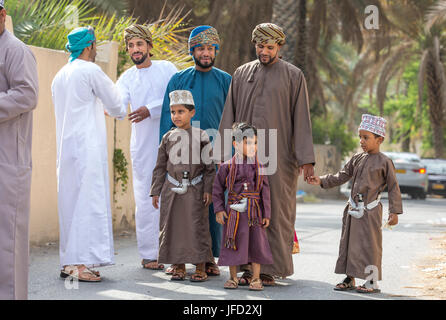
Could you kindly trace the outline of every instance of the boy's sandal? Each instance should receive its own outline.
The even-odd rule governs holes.
[[[336,291],[347,291],[356,289],[357,288],[353,285],[353,281],[352,278],[348,277],[346,277],[343,281],[342,283],[338,283],[333,289]]]
[[[65,266],[60,275],[62,279],[63,278],[67,278],[70,277],[79,281],[80,282],[100,282],[101,278],[95,273],[90,270],[90,269],[83,265],[79,266],[73,265],[69,265],[71,266]]]
[[[376,293],[380,293],[381,291],[381,290],[377,288],[369,287],[364,284],[356,288],[356,292],[365,294]]]
[[[264,289],[264,285],[263,287],[262,280],[258,278],[252,280],[249,286],[249,290],[254,291],[263,291]]]
[[[251,272],[249,271],[244,271],[244,272],[241,277],[238,277],[238,285],[241,286],[247,286],[249,285],[251,281],[253,276]]]
[[[165,271],[165,274],[172,275],[174,273],[177,266],[176,264],[172,264],[172,265],[168,267]]]
[[[276,284],[274,277],[272,275],[266,274],[261,273],[260,275],[260,279],[262,280],[264,286],[275,286]]]
[[[234,279],[229,279],[229,281],[228,279],[224,285],[224,289],[236,289],[238,288],[238,284],[237,281],[232,280]]]
[[[155,270],[162,270],[164,269],[164,265],[163,264],[159,264],[157,260],[143,259],[141,263],[144,269]]]
[[[206,272],[202,270],[196,270],[194,274],[192,276],[191,274],[190,281],[193,282],[204,282],[204,281],[208,280],[208,276]]]
[[[220,272],[218,266],[214,263],[206,263],[206,272],[208,276],[219,276],[220,274]]]
[[[171,277],[171,280],[176,281],[184,281],[186,277],[186,270],[177,266],[176,267]]]

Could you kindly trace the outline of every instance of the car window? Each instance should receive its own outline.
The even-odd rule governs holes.
[[[446,162],[438,162],[431,161],[427,162],[424,162],[426,166],[427,172],[429,174],[446,174]]]

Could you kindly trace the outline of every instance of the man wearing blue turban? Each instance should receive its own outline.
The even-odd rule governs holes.
[[[199,121],[199,125],[202,130],[214,129],[218,129],[224,105],[231,81],[231,76],[227,73],[213,66],[220,44],[220,40],[216,29],[210,26],[199,26],[192,30],[188,42],[190,53],[194,60],[195,66],[188,68],[177,73],[173,76],[168,85],[165,93],[161,117],[160,130],[160,139],[174,126],[171,120],[170,113],[170,104],[169,93],[175,90],[187,90],[192,92],[195,103],[195,115],[191,121]],[[210,229],[212,240],[212,250],[214,258],[219,256],[222,233],[222,228],[216,221],[212,203],[209,208],[209,217]],[[208,275],[220,275],[219,270],[214,261],[209,261],[206,265],[206,271]],[[168,270],[173,271],[170,267]]]
[[[68,36],[67,50],[71,53],[69,61],[56,75],[52,84],[52,96],[55,109],[56,121],[58,199],[58,207],[60,230],[60,257],[61,277],[65,278],[70,276],[81,281],[94,282],[102,281],[99,272],[89,269],[94,266],[110,265],[114,263],[112,222],[109,186],[106,126],[104,112],[113,117],[122,118],[126,115],[126,108],[122,105],[119,90],[108,76],[95,64],[96,46],[94,31],[91,27],[75,28]]]

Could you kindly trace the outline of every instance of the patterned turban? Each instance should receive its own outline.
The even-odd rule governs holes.
[[[361,130],[369,131],[370,132],[378,135],[382,137],[386,137],[386,122],[387,122],[384,118],[367,114],[363,114],[362,117],[362,121],[358,129],[358,133]]]
[[[194,48],[203,45],[211,45],[215,46],[216,50],[219,50],[220,39],[218,33],[216,29],[210,26],[203,25],[193,29],[190,35],[188,42],[189,46],[190,54],[192,54]]]
[[[153,48],[152,35],[148,26],[141,25],[137,24],[135,24],[128,27],[124,30],[124,39],[127,47],[128,40],[135,38],[140,38],[146,40]]]
[[[252,33],[252,42],[256,44],[256,43],[269,44],[277,44],[281,45],[285,44],[286,37],[283,31],[283,29],[276,25],[271,23],[263,23],[256,26]]]
[[[72,61],[78,58],[84,49],[88,47],[96,40],[93,27],[80,27],[73,30],[69,33],[67,37],[68,41],[65,47],[71,53],[69,61]]]
[[[169,93],[170,102],[170,106],[175,105],[195,105],[193,97],[191,92],[187,90],[176,90]]]

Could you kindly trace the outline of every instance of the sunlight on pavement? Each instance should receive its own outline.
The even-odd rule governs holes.
[[[142,294],[140,294],[132,292],[120,290],[107,290],[96,293],[99,295],[110,299],[131,300],[148,300],[152,299],[165,300],[158,297]]]

